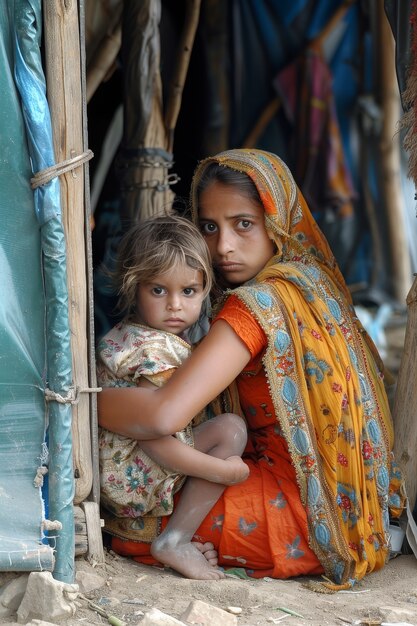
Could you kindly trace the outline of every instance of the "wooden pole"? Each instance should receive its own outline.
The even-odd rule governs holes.
[[[82,98],[78,8],[76,0],[44,0],[44,18],[47,92],[52,121],[56,163],[60,163],[83,153]],[[80,389],[89,388],[88,357],[89,343],[87,333],[88,325],[87,314],[88,308],[86,276],[86,222],[84,208],[84,167],[80,167],[60,177],[62,214],[67,244],[67,275],[73,375],[74,385]],[[76,481],[74,502],[78,503],[87,498],[92,486],[91,442],[89,409],[90,405],[88,394],[80,394],[78,404],[73,405],[73,456]]]
[[[405,207],[402,198],[400,146],[400,137],[398,129],[398,125],[400,114],[400,97],[395,67],[395,49],[393,36],[385,13],[383,0],[379,0],[377,5],[379,42],[377,58],[380,71],[380,80],[379,99],[382,112],[382,123],[380,143],[381,171],[380,182],[386,208],[389,243],[391,255],[392,283],[394,294],[399,302],[404,303],[412,282],[412,275],[404,215]]]
[[[417,352],[417,279],[416,277],[407,298],[408,315],[403,352],[394,401],[393,416],[395,433],[394,452],[395,458],[404,474],[408,499],[412,512],[416,502],[417,490],[417,421],[416,417],[417,407],[417,362],[416,358]]]
[[[172,164],[172,156],[167,151],[167,135],[164,122],[162,94],[162,85],[160,73],[160,43],[159,26],[161,14],[161,0],[125,0],[123,10],[122,33],[122,55],[124,86],[124,126],[121,150],[117,160],[117,168],[120,181],[122,205],[121,216],[125,225],[157,214],[171,211],[174,195],[169,187],[168,171]]]

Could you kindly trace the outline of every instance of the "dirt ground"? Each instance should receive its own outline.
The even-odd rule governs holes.
[[[352,624],[374,624],[389,623],[417,625],[417,559],[410,555],[401,555],[391,560],[383,570],[369,575],[352,591],[333,594],[320,594],[305,588],[302,584],[313,579],[274,580],[270,579],[252,580],[227,578],[220,581],[198,581],[185,579],[171,571],[138,564],[133,561],[106,551],[106,561],[104,565],[91,566],[85,559],[76,559],[77,571],[94,572],[103,578],[103,586],[84,595],[92,602],[129,625],[139,625],[143,614],[153,607],[178,619],[192,600],[197,599],[226,610],[231,606],[243,609],[237,619],[239,626],[267,626],[284,622],[290,626],[316,626]],[[71,626],[109,624],[108,620],[89,607],[87,599],[81,599],[76,614],[62,623]],[[0,620],[0,624],[17,625],[14,621]],[[297,613],[300,617],[284,612],[281,608]]]
[[[384,570],[368,576],[353,592],[340,592],[336,594],[324,595],[306,589],[302,583],[310,579],[275,580],[271,579],[253,580],[226,579],[219,581],[196,581],[184,579],[172,572],[141,565],[110,553],[107,557],[105,569],[108,578],[105,587],[92,594],[96,602],[106,602],[105,597],[117,602],[111,605],[111,612],[129,624],[136,624],[141,620],[138,611],[144,612],[154,607],[178,619],[192,600],[198,599],[220,608],[239,607],[243,610],[238,619],[239,626],[268,626],[280,617],[288,615],[283,621],[290,626],[304,625],[319,626],[351,623],[368,618],[375,618],[375,623],[382,623],[377,618],[382,618],[386,621],[407,622],[417,626],[417,559],[413,556],[402,555],[390,561]],[[68,622],[68,626],[79,626],[81,620],[88,624],[104,624],[106,620],[82,607],[74,620]],[[299,614],[302,618],[286,614],[278,608],[283,607]],[[383,607],[395,607],[398,612],[394,620],[390,611]]]

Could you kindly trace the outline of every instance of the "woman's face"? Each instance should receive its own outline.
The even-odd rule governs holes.
[[[228,286],[238,286],[251,279],[260,271],[274,254],[275,248],[273,241],[269,238],[264,225],[264,211],[262,206],[246,196],[241,194],[236,187],[213,181],[200,195],[198,212],[200,228],[208,245],[212,259],[214,268]]]

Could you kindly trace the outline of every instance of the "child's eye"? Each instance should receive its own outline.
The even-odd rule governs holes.
[[[217,229],[216,224],[212,223],[206,223],[201,225],[201,231],[203,234],[211,234],[215,232],[216,232]]]
[[[153,287],[152,290],[152,294],[159,296],[159,295],[163,295],[165,292],[165,290],[161,287]]]
[[[185,296],[193,295],[195,293],[195,289],[190,287],[188,288],[184,288],[183,292]]]

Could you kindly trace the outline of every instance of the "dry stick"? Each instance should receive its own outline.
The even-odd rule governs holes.
[[[356,0],[345,0],[338,8],[318,35],[314,39],[309,45],[309,47],[321,47],[323,42],[336,25],[344,16],[353,4],[355,4]]]
[[[168,140],[167,152],[173,153],[174,132],[181,105],[182,95],[189,65],[192,49],[199,20],[201,0],[188,0],[186,6],[186,11],[184,27],[181,36],[177,61],[172,82],[171,82],[165,116],[165,126],[167,130]]]
[[[58,164],[83,153],[81,73],[78,12],[77,2],[64,2],[60,0],[44,0],[44,16],[47,92],[52,121],[55,157]],[[87,335],[88,319],[86,249],[86,226],[84,196],[84,165],[60,176],[62,214],[67,246],[67,276],[73,376],[74,387],[89,388],[88,352],[89,344]],[[74,502],[79,503],[89,496],[92,486],[92,471],[90,417],[90,402],[88,394],[81,394],[80,401],[72,407],[73,425],[73,458],[77,476]]]
[[[276,96],[265,108],[262,112],[254,127],[244,141],[242,147],[247,148],[253,148],[256,144],[258,139],[263,133],[268,125],[274,117],[278,111],[281,105],[280,97]]]
[[[86,59],[86,67],[89,67],[107,33],[113,32],[118,22],[120,22],[123,10],[123,4],[124,0],[101,0],[94,2],[87,0],[83,0],[85,5],[83,10],[84,16],[85,45]]]
[[[115,60],[120,49],[121,45],[121,20],[115,26],[113,31],[107,33],[103,39],[101,46],[94,56],[87,70],[87,87],[86,94],[87,102],[89,102],[103,80],[110,78],[115,68]]]

